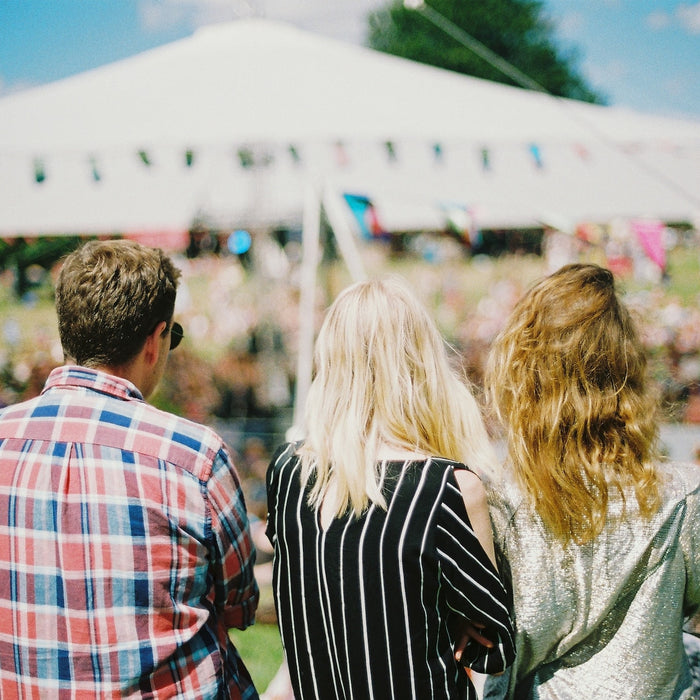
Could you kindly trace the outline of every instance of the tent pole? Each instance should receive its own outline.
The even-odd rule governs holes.
[[[322,204],[342,255],[354,282],[366,279],[366,274],[359,250],[353,232],[348,225],[344,210],[341,208],[337,193],[327,186],[324,190]]]
[[[303,411],[311,381],[313,350],[317,267],[319,258],[320,224],[321,204],[316,187],[310,183],[306,187],[303,210],[302,231],[302,259],[300,285],[298,353],[295,397],[292,426],[288,432],[288,440],[300,439],[303,420]]]
[[[321,198],[317,187],[310,183],[306,187],[303,212],[302,231],[302,257],[300,283],[298,358],[297,363],[296,386],[292,425],[287,434],[288,441],[302,438],[303,412],[312,376],[313,344],[314,344],[316,287],[319,258],[321,211],[324,207],[343,258],[348,267],[354,282],[367,278],[365,272],[360,253],[352,232],[343,217],[343,213],[327,187]]]

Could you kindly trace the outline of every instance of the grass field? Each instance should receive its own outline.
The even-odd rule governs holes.
[[[263,692],[267,687],[282,663],[283,653],[278,627],[273,624],[257,623],[244,631],[236,630],[231,630],[230,635],[252,677],[258,691]]]

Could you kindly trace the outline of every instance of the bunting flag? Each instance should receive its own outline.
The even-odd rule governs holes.
[[[384,145],[387,152],[387,155],[390,162],[394,162],[397,160],[397,156],[395,146],[392,141],[386,141]]]
[[[663,271],[666,267],[666,253],[663,240],[665,226],[663,222],[658,220],[631,220],[630,225],[648,258],[658,266]]]
[[[151,166],[153,164],[152,163],[148,154],[146,150],[139,150],[138,154],[142,162],[147,166]]]
[[[490,171],[491,167],[490,152],[488,148],[481,148],[481,155],[482,169],[486,171]]]
[[[44,163],[42,159],[35,159],[33,164],[34,170],[34,178],[36,183],[40,184],[44,182],[46,178],[45,168]]]
[[[99,170],[97,165],[97,161],[95,157],[90,157],[89,161],[91,170],[92,178],[94,182],[101,182],[101,174]]]
[[[376,210],[371,200],[367,196],[344,193],[344,198],[356,220],[361,232],[362,236],[367,239],[375,238],[385,233],[385,232],[379,221]]]
[[[578,156],[583,160],[589,160],[590,154],[587,148],[581,144],[575,144],[574,149]]]
[[[297,165],[301,163],[301,157],[297,147],[291,143],[288,148],[291,157],[294,164]]]
[[[470,209],[466,205],[458,203],[442,203],[440,207],[445,216],[447,230],[463,240],[466,244],[470,245],[472,241],[472,219]]]
[[[237,154],[240,164],[242,168],[247,169],[251,168],[255,165],[252,149],[245,147],[238,149]]]
[[[335,149],[336,159],[339,166],[344,167],[349,164],[349,160],[344,143],[341,141],[337,141],[335,144]]]
[[[187,149],[185,152],[185,164],[188,168],[192,167],[192,166],[194,162],[194,151],[191,149]]]
[[[443,160],[443,149],[441,143],[433,143],[433,152],[435,161],[441,163]]]
[[[540,169],[543,167],[543,163],[539,146],[535,143],[531,143],[528,147],[537,168]]]

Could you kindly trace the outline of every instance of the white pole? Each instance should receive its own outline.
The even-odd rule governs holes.
[[[323,195],[323,206],[342,256],[350,272],[353,282],[360,281],[366,279],[366,274],[354,233],[348,223],[345,211],[336,191],[330,186],[326,186]]]
[[[315,330],[314,325],[316,293],[316,280],[319,255],[320,227],[320,215],[321,203],[316,186],[309,183],[306,187],[302,226],[302,257],[300,286],[298,352],[295,401],[293,415],[293,424],[288,433],[288,440],[300,439],[301,435],[304,406],[311,382],[314,335]]]

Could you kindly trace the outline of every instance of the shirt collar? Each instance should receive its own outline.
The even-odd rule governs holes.
[[[66,365],[54,369],[50,374],[43,389],[42,394],[53,388],[79,387],[110,395],[120,399],[127,400],[133,399],[144,400],[141,392],[133,383],[126,379],[95,369],[72,365]]]

